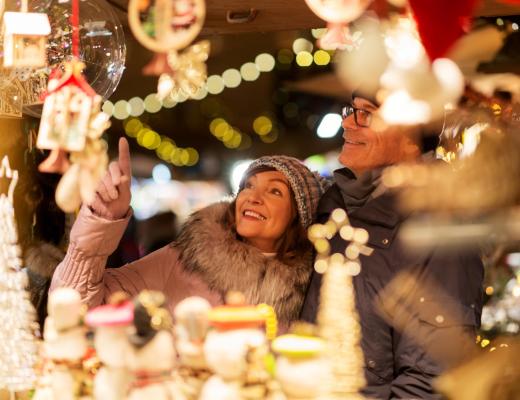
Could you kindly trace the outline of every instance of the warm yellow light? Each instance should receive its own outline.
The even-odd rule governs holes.
[[[136,117],[142,115],[145,110],[144,107],[144,102],[141,98],[137,97],[134,97],[128,101],[128,103],[130,107],[130,115]]]
[[[313,44],[311,42],[304,38],[297,38],[293,43],[292,48],[294,53],[297,54],[301,52],[312,52],[313,48]]]
[[[311,65],[313,61],[313,57],[311,53],[306,51],[300,51],[296,56],[296,62],[299,66],[304,67],[310,66]]]
[[[272,122],[268,117],[264,116],[259,116],[254,120],[253,125],[253,129],[259,136],[266,135],[272,130],[273,126]]]
[[[226,122],[224,119],[220,118],[216,118],[212,120],[209,125],[210,132],[211,132],[214,136],[216,131],[217,126],[218,126],[223,123],[227,123]]]
[[[222,75],[223,81],[225,86],[229,88],[235,88],[239,86],[241,82],[242,77],[239,71],[235,69],[227,69]]]
[[[183,164],[180,158],[181,158],[182,149],[177,148],[176,147],[172,153],[170,160],[171,163],[176,166],[183,166]]]
[[[317,50],[314,54],[314,61],[316,65],[320,65],[321,66],[326,65],[330,63],[331,57],[329,53],[323,50]]]
[[[156,93],[152,93],[147,96],[146,97],[144,101],[144,106],[146,111],[150,113],[154,113],[158,112],[161,108],[162,107],[162,103]]]
[[[205,86],[203,86],[191,97],[196,100],[201,100],[205,98],[207,96],[208,92]]]
[[[226,121],[219,123],[215,128],[214,133],[215,137],[219,138],[220,140],[224,140],[224,137],[229,134],[230,131],[232,135],[232,129]]]
[[[494,292],[494,288],[492,286],[488,286],[487,288],[486,286],[485,293],[489,296],[491,296]]]
[[[131,137],[136,137],[139,131],[143,128],[143,124],[142,123],[139,119],[135,118],[130,118],[132,119],[127,120],[124,127],[126,134]]]
[[[177,102],[175,100],[172,96],[167,96],[166,98],[162,100],[162,106],[165,108],[170,109],[176,106]]]
[[[222,136],[220,137],[223,142],[229,142],[235,136],[236,132],[232,127],[228,125],[226,128],[226,129]]]
[[[147,130],[142,139],[142,146],[150,150],[153,150],[158,148],[161,143],[161,139],[159,134],[151,130]]]
[[[247,81],[253,81],[259,78],[260,73],[255,63],[249,62],[244,64],[243,64],[240,70],[241,75],[244,80]]]
[[[163,137],[159,146],[156,150],[156,154],[162,159],[166,161],[169,161],[176,147],[174,142],[169,139]]]
[[[206,84],[207,91],[211,94],[220,94],[224,89],[225,88],[223,79],[221,76],[217,75],[213,75],[209,77],[208,78]]]
[[[273,70],[275,65],[275,61],[274,57],[270,54],[266,53],[263,53],[258,55],[255,59],[255,63],[259,71],[264,72],[269,72]]]
[[[199,159],[199,154],[196,149],[189,147],[185,149],[188,155],[188,161],[186,164],[187,166],[191,166],[196,165]]]
[[[108,100],[104,102],[102,107],[102,111],[106,113],[107,115],[112,116],[114,108],[114,104],[110,101],[108,101]]]
[[[127,101],[123,100],[120,100],[115,103],[113,111],[113,115],[116,119],[123,120],[129,117],[130,113],[130,106]]]

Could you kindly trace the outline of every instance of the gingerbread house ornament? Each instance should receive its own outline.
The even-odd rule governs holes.
[[[16,12],[5,12],[3,16],[4,58],[4,67],[9,68],[31,67],[34,68],[45,66],[47,58],[46,54],[47,36],[52,32],[47,14],[42,13]]]
[[[57,75],[49,79],[48,92],[44,102],[37,143],[38,148],[52,150],[49,158],[40,165],[40,170],[44,172],[57,172],[64,173],[68,167],[68,162],[65,156],[65,152],[78,152],[84,150],[91,117],[97,112],[100,106],[101,99],[88,84],[81,72],[85,65],[77,60],[73,60],[65,65],[65,72],[62,76],[58,70]]]

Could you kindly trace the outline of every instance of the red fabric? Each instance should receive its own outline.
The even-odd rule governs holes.
[[[459,38],[470,29],[471,18],[479,0],[409,0],[423,45],[431,61],[444,56],[455,42]]]

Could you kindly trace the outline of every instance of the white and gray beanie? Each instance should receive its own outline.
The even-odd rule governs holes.
[[[315,218],[318,204],[321,197],[330,184],[322,177],[318,173],[310,171],[302,162],[293,157],[278,155],[273,156],[263,156],[253,161],[246,170],[240,183],[239,190],[240,192],[245,184],[245,178],[251,175],[251,173],[263,167],[270,167],[284,174],[289,182],[296,201],[300,223],[306,229],[312,224]]]

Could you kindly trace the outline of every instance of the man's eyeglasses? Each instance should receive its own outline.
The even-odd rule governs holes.
[[[354,107],[354,106],[350,104],[343,107],[342,110],[342,118],[345,119],[350,115],[354,114],[354,120],[357,126],[362,127],[369,127],[371,123],[372,119],[372,113],[366,110]]]

